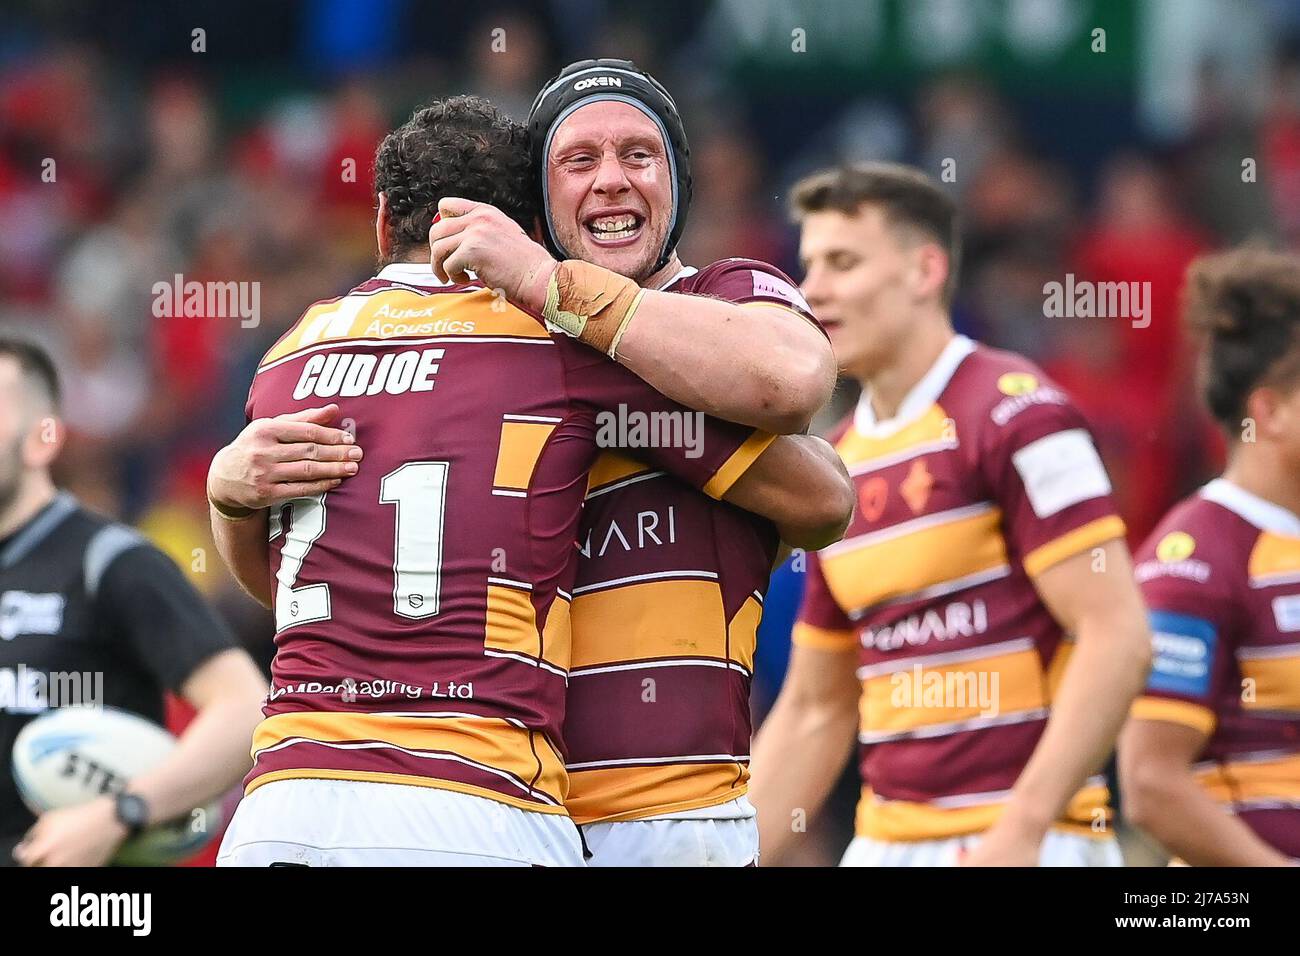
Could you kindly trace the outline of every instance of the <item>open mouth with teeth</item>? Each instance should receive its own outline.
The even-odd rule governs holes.
[[[584,227],[594,241],[602,245],[620,245],[632,242],[641,234],[645,221],[643,217],[635,213],[628,212],[615,214],[604,214],[588,217],[584,222]]]

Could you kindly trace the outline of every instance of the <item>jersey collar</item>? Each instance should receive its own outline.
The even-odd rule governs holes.
[[[69,493],[60,491],[56,494],[53,500],[11,536],[0,550],[0,570],[12,567],[45,539],[62,521],[76,510],[78,506],[76,499]]]
[[[453,284],[441,280],[435,275],[429,263],[406,262],[389,263],[382,268],[375,278],[405,284],[413,284],[426,287],[445,287]]]
[[[1290,510],[1258,496],[1223,478],[1217,478],[1207,483],[1200,491],[1201,497],[1214,502],[1232,511],[1262,530],[1289,537],[1300,537],[1300,517]]]
[[[699,272],[695,267],[687,266],[683,266],[668,280],[656,288],[659,290],[666,290],[678,282]]]
[[[957,334],[945,347],[931,367],[906,395],[893,418],[877,421],[870,399],[870,389],[864,388],[857,405],[854,416],[855,429],[867,437],[886,437],[895,433],[918,418],[937,401],[963,360],[976,349],[975,343],[968,337]]]

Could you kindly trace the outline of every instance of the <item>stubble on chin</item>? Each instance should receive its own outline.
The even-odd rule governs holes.
[[[559,240],[570,257],[574,257],[617,273],[642,285],[654,274],[655,252],[662,245],[664,237],[660,236],[635,251],[637,258],[633,259],[627,249],[613,250],[608,251],[593,247],[580,233],[572,237],[558,236]],[[634,264],[627,268],[629,262]]]

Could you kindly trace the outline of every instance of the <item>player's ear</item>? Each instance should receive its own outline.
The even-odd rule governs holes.
[[[1245,404],[1246,419],[1255,425],[1251,430],[1257,438],[1277,438],[1284,429],[1284,423],[1278,420],[1285,417],[1284,405],[1277,390],[1268,386],[1255,387],[1248,395]]]
[[[375,225],[377,246],[380,260],[387,261],[390,251],[390,245],[387,227],[387,201],[385,192],[378,192],[378,205]]]
[[[66,429],[62,420],[50,411],[38,416],[30,426],[22,447],[23,464],[30,469],[45,469],[50,467],[61,452],[66,436]]]
[[[923,243],[916,248],[915,253],[919,278],[918,289],[921,298],[928,299],[935,297],[941,299],[948,280],[949,264],[946,252],[935,243]]]

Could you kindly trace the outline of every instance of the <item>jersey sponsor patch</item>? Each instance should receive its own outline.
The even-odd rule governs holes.
[[[1206,562],[1195,559],[1167,562],[1157,560],[1140,562],[1135,569],[1135,579],[1140,585],[1161,577],[1176,578],[1202,584],[1208,581],[1212,573],[1212,567]]]
[[[758,296],[768,296],[783,299],[811,314],[812,310],[798,289],[792,284],[773,274],[756,270],[750,270],[753,287],[753,295]]]
[[[1033,374],[1022,372],[1006,372],[997,379],[997,386],[1000,392],[1007,396],[1021,396],[1035,391],[1039,385],[1037,378]]]
[[[1163,537],[1156,547],[1156,555],[1159,561],[1166,563],[1178,562],[1190,558],[1196,547],[1196,542],[1194,536],[1182,531],[1173,531]]]
[[[1012,460],[1023,482],[1028,499],[1037,518],[1047,518],[1074,504],[1109,494],[1111,486],[1103,465],[1086,430],[1077,428],[1057,432],[1027,444],[1013,455]]]
[[[1289,633],[1300,631],[1300,594],[1275,597],[1272,602],[1272,609],[1276,625],[1279,631]]]
[[[999,389],[1009,396],[1003,399],[990,411],[990,418],[997,426],[1004,426],[1026,409],[1041,405],[1068,405],[1068,398],[1063,392],[1051,386],[1035,384],[1032,390],[1011,394],[1007,392],[1007,387],[999,379]]]
[[[35,593],[13,590],[0,595],[0,640],[9,641],[21,635],[53,635],[59,633],[62,627],[65,599],[61,593]]]
[[[1201,697],[1209,694],[1211,666],[1217,641],[1217,631],[1213,623],[1202,618],[1153,609],[1148,616],[1153,633],[1153,663],[1147,686],[1149,690]]]

